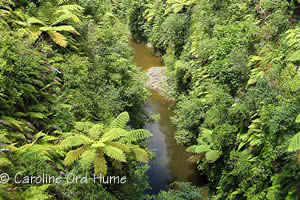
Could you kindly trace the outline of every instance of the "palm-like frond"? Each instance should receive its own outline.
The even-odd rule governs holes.
[[[288,147],[288,151],[293,152],[300,150],[300,132],[299,132],[294,136],[292,137],[294,138],[292,138],[290,143]]]
[[[66,154],[65,161],[65,165],[70,165],[78,160],[81,167],[85,169],[94,166],[95,173],[105,175],[107,172],[107,157],[111,158],[113,163],[119,163],[118,166],[123,164],[121,163],[126,161],[126,154],[134,153],[137,161],[144,162],[149,162],[148,153],[138,145],[131,144],[134,142],[148,138],[153,135],[149,131],[141,129],[128,131],[124,128],[129,119],[128,113],[121,113],[110,125],[108,128],[104,128],[103,124],[95,124],[88,122],[79,122],[75,124],[75,129],[81,132],[74,135],[68,136],[61,142],[60,146],[64,149],[70,149],[75,147],[79,147],[75,150],[71,150]]]
[[[54,42],[60,46],[65,47],[67,46],[67,40],[65,36],[57,32],[52,31],[48,31],[48,33],[50,37]]]
[[[110,128],[123,128],[125,127],[129,120],[129,114],[126,112],[122,112],[124,113],[119,114],[116,119],[113,120],[110,125]]]
[[[91,149],[84,151],[84,152],[80,157],[80,158],[79,162],[82,168],[85,169],[90,169],[96,157],[97,156],[96,151],[95,149]]]
[[[88,149],[88,146],[83,146],[79,148],[74,150],[69,151],[66,155],[64,162],[64,164],[68,166],[72,164],[77,160],[78,160],[81,155]]]
[[[151,137],[152,137],[152,135],[148,130],[142,129],[139,129],[130,131],[129,132],[126,136],[126,140],[127,139],[132,142],[133,141],[143,140],[148,138]]]
[[[147,151],[146,151],[138,146],[139,145],[132,145],[132,150],[134,153],[137,161],[143,162],[146,163],[149,161],[149,157]]]
[[[126,162],[126,157],[123,151],[120,149],[113,146],[107,146],[103,148],[103,151],[105,154],[113,159],[123,162]]]
[[[100,155],[96,155],[96,157],[93,163],[94,164],[95,174],[99,176],[100,175],[106,175],[107,173],[107,163],[103,154],[103,153],[98,154]]]
[[[205,153],[211,151],[211,150],[209,145],[194,145],[189,147],[185,150],[188,152],[198,154]]]
[[[61,147],[65,149],[67,149],[78,146],[83,145],[88,145],[93,143],[93,139],[92,141],[89,137],[79,134],[75,134],[77,135],[67,137],[67,138],[63,140],[60,144]]]

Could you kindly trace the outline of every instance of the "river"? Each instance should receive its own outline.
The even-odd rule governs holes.
[[[149,148],[155,152],[156,156],[149,164],[150,168],[147,172],[152,190],[146,192],[149,194],[156,194],[161,190],[168,190],[169,184],[175,181],[187,181],[191,182],[195,185],[201,185],[200,181],[201,179],[195,171],[195,164],[185,161],[189,158],[190,154],[186,152],[184,147],[176,143],[173,137],[176,127],[171,123],[170,118],[173,114],[172,110],[169,109],[173,102],[159,94],[159,93],[153,90],[149,89],[151,94],[146,104],[145,108],[149,115],[153,115],[160,114],[160,119],[148,124],[144,127],[154,135],[149,140]],[[144,44],[139,44],[129,39],[130,46],[134,49],[134,53],[133,63],[141,67],[145,71],[153,67],[162,67],[163,65],[160,58],[153,56],[151,48]]]

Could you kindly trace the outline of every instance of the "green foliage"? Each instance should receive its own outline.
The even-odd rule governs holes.
[[[199,173],[207,177],[212,194],[212,199],[295,199],[299,172],[299,168],[294,155],[287,150],[297,151],[299,126],[295,121],[299,110],[299,18],[298,13],[299,3],[295,1],[240,1],[236,0],[222,1],[201,0],[193,1],[166,1],[159,0],[144,4],[149,8],[144,13],[147,20],[145,24],[148,40],[162,55],[170,77],[169,82],[174,90],[171,94],[176,98],[175,113],[171,120],[177,127],[174,137],[178,144],[188,145],[187,151],[195,154],[189,159],[196,162]]]
[[[20,25],[25,27],[25,30],[31,34],[32,38],[36,43],[44,39],[46,33],[48,37],[49,37],[57,44],[62,47],[66,47],[68,43],[66,37],[60,32],[68,32],[73,34],[80,35],[80,33],[69,23],[71,22],[78,23],[82,23],[79,17],[83,8],[76,4],[72,5],[62,5],[58,2],[54,1],[43,2],[35,16],[27,17],[24,22],[20,21],[15,22]]]
[[[136,186],[125,184],[124,188],[112,188],[98,184],[80,185],[67,185],[63,184],[46,186],[42,185],[0,185],[0,199],[51,199],[55,198],[64,199],[117,199],[128,191],[135,191],[129,197],[136,193],[143,200],[143,192],[147,187],[146,170],[142,170],[139,161],[148,163],[148,153],[145,149],[146,145],[140,141],[151,136],[149,132],[140,129],[145,123],[146,115],[143,109],[147,93],[142,77],[142,73],[137,66],[131,64],[132,52],[128,43],[129,32],[124,24],[126,5],[116,1],[78,1],[54,0],[32,1],[24,0],[20,1],[0,1],[0,118],[0,141],[1,145],[0,160],[0,171],[8,174],[12,177],[18,172],[24,175],[33,176],[44,174],[57,177],[71,172],[83,176],[87,171],[91,177],[94,172],[88,166],[94,166],[95,174],[104,174],[108,172],[119,175],[141,179]],[[123,129],[128,120],[116,121],[120,127],[107,128],[109,123],[115,116],[125,111],[129,112],[125,116],[132,118],[129,125],[133,130]],[[68,136],[71,147],[67,153],[61,150],[59,143]],[[127,164],[122,168],[117,168],[126,157]],[[95,155],[95,150],[101,149],[100,156]],[[128,138],[122,137],[123,133],[128,133]],[[68,167],[63,167],[63,157]],[[101,141],[107,146],[102,147]],[[123,141],[119,143],[120,135]],[[139,170],[139,175],[133,175]],[[84,171],[80,166],[89,170]]]
[[[171,185],[175,188],[173,189],[169,189],[167,192],[163,191],[160,192],[157,197],[158,200],[191,200],[197,198],[202,198],[202,189],[194,186],[187,182],[176,182]]]
[[[152,134],[145,130],[136,130],[128,131],[124,129],[129,120],[129,114],[123,111],[117,118],[113,120],[107,128],[103,129],[103,125],[99,124],[84,123],[80,122],[75,126],[77,129],[83,131],[72,135],[68,135],[65,139],[61,141],[60,146],[64,149],[68,150],[64,163],[68,166],[72,165],[78,159],[80,166],[84,169],[90,169],[92,164],[97,175],[107,175],[107,156],[113,160],[121,162],[127,162],[126,154],[133,152],[137,161],[148,162],[148,153],[138,145],[134,145],[133,142],[145,139],[152,136]],[[74,150],[69,150],[73,148],[77,148]]]

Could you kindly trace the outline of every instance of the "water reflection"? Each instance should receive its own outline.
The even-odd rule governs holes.
[[[190,154],[186,152],[184,147],[177,144],[173,137],[176,127],[171,123],[170,118],[174,113],[168,107],[173,103],[153,90],[150,90],[151,94],[145,108],[149,115],[160,114],[160,120],[146,124],[146,129],[152,132],[153,136],[149,140],[149,148],[154,150],[156,155],[155,159],[150,162],[150,168],[147,172],[152,190],[146,192],[149,194],[156,194],[161,190],[167,190],[170,183],[177,181],[188,181],[192,182],[196,185],[200,184],[200,179],[195,172],[195,165],[186,161],[190,155]],[[159,58],[152,56],[152,49],[143,44],[138,44],[130,40],[130,44],[135,52],[133,63],[134,63],[146,70],[154,66],[162,66],[161,60]]]

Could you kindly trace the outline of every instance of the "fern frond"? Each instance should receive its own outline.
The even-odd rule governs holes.
[[[81,21],[79,17],[71,12],[72,11],[66,10],[59,10],[54,13],[57,15],[59,15],[58,19],[52,23],[52,27],[53,26],[57,25],[65,21],[71,21],[77,23],[81,23]]]
[[[211,151],[210,151],[205,154],[205,159],[208,161],[206,162],[212,163],[214,162],[221,156],[222,152],[214,150],[213,150]]]
[[[33,137],[35,140],[36,141],[40,138],[46,136],[46,134],[41,131],[40,132],[34,135]]]
[[[45,199],[49,199],[52,197],[45,191],[48,189],[50,185],[43,185],[41,186],[33,186],[29,187],[26,191],[22,193],[22,196],[25,197],[26,200],[38,200]]]
[[[85,169],[90,169],[97,155],[95,150],[94,149],[90,149],[85,151],[84,152],[80,157],[80,158],[79,162],[82,168]]]
[[[195,145],[188,147],[186,150],[187,152],[199,154],[201,153],[205,153],[211,150],[209,145]]]
[[[103,133],[104,129],[104,125],[102,124],[95,124],[97,125],[93,125],[88,131],[88,135],[93,139],[96,140],[100,139],[99,138]]]
[[[66,155],[64,162],[65,165],[69,166],[75,162],[75,161],[79,159],[79,158],[88,148],[88,146],[83,146],[79,148],[78,149],[69,151]]]
[[[300,114],[298,114],[298,115],[295,122],[298,123],[300,123]]]
[[[96,155],[96,157],[93,163],[94,165],[95,174],[98,176],[103,175],[101,176],[105,176],[107,173],[107,163],[103,154],[104,153],[99,153],[101,154]]]
[[[74,136],[70,136],[63,140],[60,144],[60,146],[64,149],[66,149],[82,145],[89,145],[93,143],[93,142],[94,141],[89,138],[83,135],[77,134]]]
[[[130,131],[129,132],[126,136],[126,138],[130,140],[131,141],[143,140],[145,139],[153,136],[152,133],[149,133],[151,132],[145,129],[139,129]]]
[[[65,47],[67,46],[67,40],[65,36],[57,32],[53,31],[49,31],[48,33],[51,38],[54,42],[60,46]]]
[[[51,27],[51,30],[60,32],[61,31],[65,31],[76,35],[80,35],[80,34],[74,27],[66,25],[67,26],[63,26]]]
[[[143,149],[141,148],[137,145],[132,145],[132,150],[134,153],[137,160],[138,161],[145,163],[147,163],[149,161],[149,157],[147,152]]]
[[[125,127],[129,120],[129,114],[126,112],[122,112],[124,113],[119,114],[116,119],[113,120],[110,125],[111,128],[125,128]]]
[[[288,151],[290,152],[294,152],[300,150],[300,132],[299,132],[294,136],[292,137],[294,138],[292,138],[290,143],[288,147]]]
[[[41,144],[50,142],[54,141],[58,141],[59,139],[59,138],[54,136],[48,135],[45,136],[40,139],[40,143],[43,143]]]
[[[118,142],[109,142],[108,144],[118,148],[127,153],[131,152],[131,149],[125,144]]]
[[[81,132],[88,133],[90,128],[92,128],[94,124],[91,122],[76,122],[75,125],[75,129]]]
[[[26,114],[26,115],[32,118],[39,119],[43,119],[47,118],[47,115],[43,114],[45,113],[35,112],[29,112],[27,113]]]
[[[12,125],[16,127],[20,130],[22,131],[23,129],[21,125],[23,125],[23,122],[17,120],[11,117],[5,116],[1,116],[0,119],[10,125]]]
[[[38,19],[34,17],[31,17],[27,19],[27,23],[30,27],[30,25],[35,25],[36,24],[45,26],[45,23]]]
[[[14,165],[12,163],[8,158],[4,157],[0,157],[0,167],[6,167]]]
[[[126,136],[127,132],[127,131],[121,128],[113,128],[108,131],[109,132],[104,133],[101,139],[102,142],[110,141],[118,139],[124,136]]]
[[[42,104],[35,104],[37,105],[30,106],[29,109],[31,111],[44,112],[48,112],[48,110],[46,106]]]
[[[92,148],[101,148],[106,146],[105,142],[104,144],[101,140],[91,145]]]
[[[111,146],[107,146],[103,148],[103,151],[105,154],[113,159],[123,162],[126,162],[126,157],[124,153],[121,149]]]

